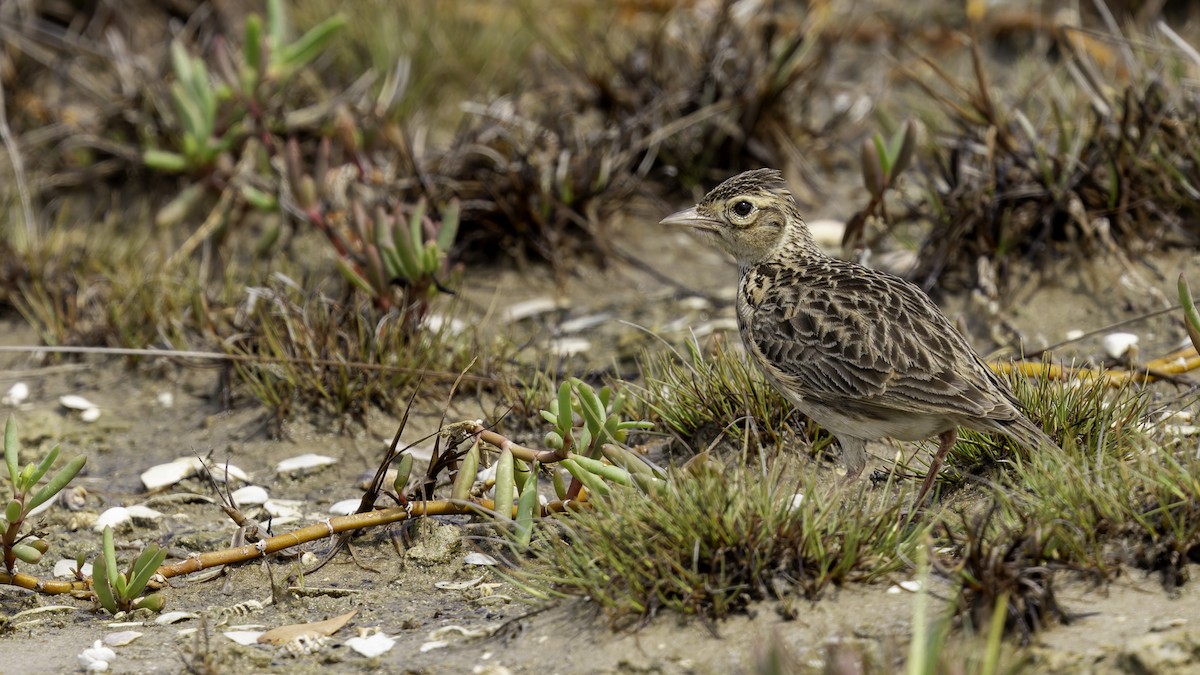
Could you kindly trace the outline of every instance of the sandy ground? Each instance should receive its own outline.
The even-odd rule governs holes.
[[[489,568],[469,565],[465,554],[487,546],[486,533],[458,518],[433,524],[370,531],[354,540],[354,559],[344,554],[317,573],[291,581],[301,564],[295,557],[244,565],[203,584],[173,579],[166,608],[196,615],[173,625],[157,625],[152,617],[133,616],[119,626],[82,599],[43,596],[11,587],[0,592],[0,610],[11,619],[0,637],[7,672],[59,672],[76,668],[77,653],[110,633],[132,629],[144,635],[116,649],[115,672],[176,672],[188,667],[233,672],[631,672],[750,673],[772,642],[786,646],[800,671],[822,669],[833,645],[854,644],[881,673],[894,669],[904,653],[913,615],[913,593],[888,591],[892,582],[835,589],[819,601],[797,603],[782,612],[780,603],[764,603],[715,626],[664,614],[642,626],[613,631],[590,604],[578,600],[538,606]],[[86,452],[90,461],[77,483],[89,492],[83,511],[52,508],[41,523],[53,548],[41,565],[21,570],[49,577],[54,561],[98,550],[99,536],[89,528],[96,514],[111,506],[144,503],[164,513],[159,522],[135,522],[117,537],[121,542],[161,541],[173,551],[212,550],[226,546],[236,529],[218,508],[207,485],[193,478],[158,494],[146,494],[138,477],[148,467],[177,458],[210,453],[245,470],[275,498],[299,501],[300,521],[274,524],[276,532],[324,518],[333,502],[360,496],[359,477],[376,466],[396,426],[395,417],[375,411],[367,427],[341,434],[329,420],[297,419],[285,423],[283,438],[272,438],[269,416],[246,399],[224,412],[218,403],[216,370],[160,364],[131,366],[122,361],[90,358],[47,367],[35,354],[0,354],[0,391],[17,381],[28,382],[33,394],[16,412],[27,462],[58,442],[67,456]],[[565,295],[545,270],[495,273],[463,284],[467,304],[492,315],[506,305],[541,296],[561,300],[569,307],[533,322],[537,339],[560,337],[563,320],[594,318],[577,333],[594,344],[576,364],[628,364],[639,346],[653,340],[637,325],[677,337],[697,328],[727,331],[732,309],[723,303],[734,281],[732,265],[685,236],[649,237],[634,234],[622,246],[715,303],[680,302],[689,295],[638,269],[624,265],[570,280]],[[1030,655],[1038,672],[1191,672],[1200,651],[1200,607],[1191,584],[1171,598],[1154,579],[1135,572],[1102,589],[1063,577],[1060,599],[1076,620],[1036,635]],[[1090,293],[1084,275],[1033,291],[1019,290],[1020,303],[1009,314],[1034,346],[1058,340],[1068,328],[1092,329],[1150,306],[1172,289],[1173,275],[1107,268],[1113,293]],[[237,645],[223,634],[238,627],[267,627],[323,619],[357,609],[350,623],[313,654],[295,655],[273,647]],[[396,647],[378,659],[363,658],[345,646],[346,639],[373,628],[397,639]],[[273,467],[279,460],[309,452],[334,456],[338,463],[300,476],[279,476]],[[57,404],[63,394],[81,394],[100,406],[102,417],[89,425]],[[0,323],[0,345],[34,344],[36,334],[12,317]],[[434,430],[442,406],[429,402],[411,423],[406,439]],[[1144,330],[1147,344],[1177,340],[1177,327],[1154,324]],[[484,417],[495,412],[474,401],[458,401],[450,417]],[[298,588],[270,604],[272,580]],[[936,609],[949,589],[930,583]],[[437,582],[469,582],[464,589],[440,589]],[[1170,271],[1188,263],[1164,259],[1159,268]],[[970,301],[957,301],[951,311],[972,312]],[[64,608],[20,614],[50,604]]]

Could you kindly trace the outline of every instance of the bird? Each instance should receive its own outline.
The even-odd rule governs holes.
[[[866,464],[866,443],[886,438],[912,442],[937,436],[939,443],[913,507],[921,510],[947,452],[956,442],[959,427],[1004,435],[1030,450],[1058,449],[1057,443],[1027,417],[1009,385],[992,370],[923,290],[895,275],[827,255],[817,245],[780,171],[758,168],[731,177],[707,193],[696,206],[668,215],[660,224],[691,228],[735,258],[740,278],[736,298],[737,322],[743,345],[767,380],[804,415],[835,436],[840,446],[847,481],[857,479]]]

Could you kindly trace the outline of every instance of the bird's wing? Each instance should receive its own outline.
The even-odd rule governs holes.
[[[921,290],[897,277],[834,259],[806,269],[766,265],[749,269],[743,279],[739,310],[750,350],[756,352],[771,375],[804,397],[832,405],[855,403],[920,414],[1010,418],[1017,413],[1011,393],[978,358],[968,343]]]

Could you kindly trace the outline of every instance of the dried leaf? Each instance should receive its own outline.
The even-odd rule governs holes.
[[[257,642],[280,645],[288,643],[301,638],[308,638],[320,636],[331,636],[350,621],[356,615],[357,609],[351,612],[318,622],[282,626],[269,630],[258,637]]]

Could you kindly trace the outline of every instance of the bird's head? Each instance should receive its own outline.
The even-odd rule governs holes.
[[[712,190],[694,207],[677,212],[662,220],[661,224],[687,226],[713,239],[725,250],[734,256],[743,268],[774,256],[782,247],[797,248],[803,251],[813,251],[817,249],[780,172],[772,169],[758,169],[742,173],[727,180]]]

